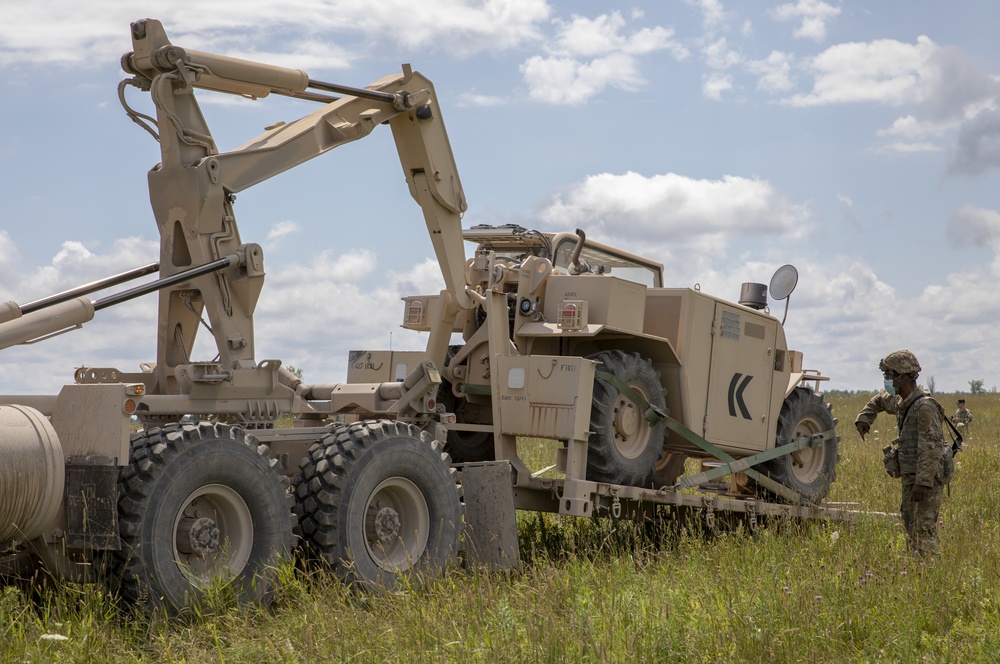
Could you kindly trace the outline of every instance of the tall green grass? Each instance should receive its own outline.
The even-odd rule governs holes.
[[[523,513],[518,517],[523,570],[508,575],[455,569],[438,579],[415,579],[409,587],[378,593],[359,593],[320,573],[282,569],[287,580],[274,607],[237,610],[223,594],[183,620],[150,619],[119,605],[99,586],[62,585],[53,590],[0,589],[0,661],[7,662],[325,662],[631,662],[635,661],[750,662],[1000,662],[1000,496],[995,488],[1000,456],[1000,398],[984,395],[967,398],[977,418],[942,511],[942,553],[938,559],[922,560],[907,554],[901,526],[893,519],[861,518],[852,523],[771,523],[752,536],[739,528],[707,538],[694,528],[650,528],[642,524]],[[865,399],[847,396],[832,400],[841,439],[841,459],[831,501],[855,503],[860,511],[897,512],[900,482],[886,477],[881,465],[881,447],[894,437],[895,420],[883,415],[864,444],[853,430],[853,419]]]

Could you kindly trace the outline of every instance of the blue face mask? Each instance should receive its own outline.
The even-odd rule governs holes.
[[[896,395],[896,390],[893,379],[884,379],[884,388],[886,392],[890,395]]]

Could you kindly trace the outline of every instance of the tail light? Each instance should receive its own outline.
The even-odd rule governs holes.
[[[405,325],[420,326],[425,323],[426,309],[422,300],[416,299],[407,300],[405,315]]]
[[[587,302],[583,300],[566,300],[561,303],[559,311],[558,325],[561,329],[568,330],[579,330],[587,325]]]

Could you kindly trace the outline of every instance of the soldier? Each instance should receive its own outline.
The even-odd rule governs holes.
[[[966,403],[965,399],[958,399],[956,403],[957,407],[955,414],[950,418],[952,422],[956,424],[964,438],[968,439],[971,429],[971,424],[973,420],[973,415],[966,407]]]
[[[900,436],[892,442],[898,445],[898,449],[891,446],[884,449],[886,468],[892,477],[902,477],[901,513],[909,548],[919,554],[936,554],[939,547],[937,528],[944,486],[950,481],[954,468],[950,446],[945,441],[942,430],[945,414],[940,404],[921,390],[915,382],[921,368],[915,356],[907,350],[899,350],[889,354],[880,361],[879,368],[884,374],[884,390],[872,398],[856,418],[855,425],[863,441],[879,412],[895,413]]]

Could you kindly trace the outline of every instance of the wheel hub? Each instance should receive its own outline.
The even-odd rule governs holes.
[[[383,507],[377,513],[374,520],[375,532],[377,537],[384,545],[394,541],[398,538],[401,527],[401,524],[398,512],[394,509],[390,507]]]
[[[791,470],[802,482],[813,482],[823,470],[824,456],[824,451],[823,443],[813,443],[790,454]],[[791,437],[792,442],[799,442],[804,438],[810,437],[821,431],[820,423],[811,418],[807,417],[798,422]]]
[[[812,462],[813,449],[806,447],[791,453],[791,458],[796,467],[803,468]],[[802,437],[803,436],[796,436],[796,441]]]
[[[635,435],[638,429],[638,416],[634,405],[629,402],[620,402],[618,407],[615,410],[615,428],[619,437],[627,439]]]
[[[408,569],[418,562],[424,554],[431,531],[428,502],[419,487],[412,480],[397,475],[386,478],[373,491],[365,507],[364,538],[368,553],[375,565],[384,570],[395,572]]]
[[[220,539],[220,529],[213,519],[206,517],[200,517],[194,518],[186,517],[179,523],[177,533],[177,548],[181,553],[203,557],[211,556],[217,551]]]

